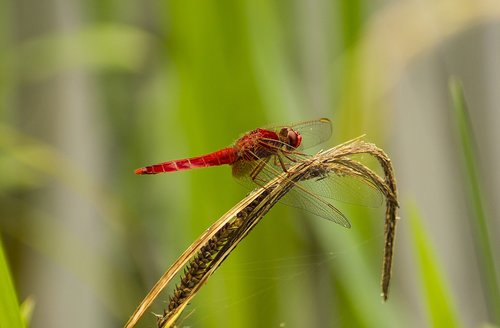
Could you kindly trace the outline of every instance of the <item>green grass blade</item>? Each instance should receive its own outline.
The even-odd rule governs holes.
[[[467,178],[467,190],[469,197],[472,214],[469,216],[474,235],[474,240],[476,244],[476,250],[479,260],[480,270],[482,277],[482,287],[487,300],[490,320],[496,325],[500,325],[500,293],[493,253],[488,230],[488,219],[484,209],[482,191],[480,183],[478,165],[476,161],[477,157],[477,151],[475,148],[474,137],[468,113],[462,86],[459,80],[455,78],[451,78],[449,84],[453,105],[453,110],[458,130],[465,174]]]
[[[0,242],[0,314],[0,327],[12,327],[10,328],[24,327],[16,294],[6,259],[4,254],[3,247]]]
[[[20,309],[20,313],[24,323],[25,323],[25,326],[29,327],[33,314],[33,312],[35,308],[35,301],[33,297],[29,296],[21,303],[19,307]]]
[[[422,282],[422,288],[430,322],[430,326],[435,327],[460,327],[460,321],[453,303],[453,294],[452,296],[442,273],[436,253],[431,244],[430,239],[426,232],[422,223],[422,219],[415,206],[410,206],[409,215],[409,219],[411,226],[413,245],[415,256],[418,260],[419,276]]]
[[[72,32],[48,34],[47,36],[32,39],[9,51],[2,54],[4,56],[0,62],[0,69],[10,72],[11,71],[23,79],[29,80],[42,81],[58,73],[71,69],[80,68],[102,70],[111,70],[131,72],[138,72],[146,62],[148,49],[154,44],[154,37],[145,31],[128,25],[114,24],[95,24]]]

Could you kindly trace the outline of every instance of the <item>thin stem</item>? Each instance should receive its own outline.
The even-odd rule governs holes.
[[[480,182],[478,165],[476,161],[477,157],[477,151],[474,142],[474,137],[468,114],[462,87],[459,81],[455,79],[450,79],[450,88],[461,144],[464,162],[468,183],[468,194],[471,199],[473,215],[470,218],[474,233],[474,239],[479,259],[480,270],[482,277],[482,283],[483,291],[487,298],[487,302],[489,310],[489,315],[493,324],[500,325],[500,292],[495,265],[493,252],[490,239],[486,213],[484,209],[482,191]]]

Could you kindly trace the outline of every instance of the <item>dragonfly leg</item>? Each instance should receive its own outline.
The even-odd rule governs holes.
[[[280,154],[276,154],[276,158],[277,157],[284,172],[287,172],[287,170],[284,162],[283,161],[282,156],[281,158]],[[285,154],[283,155],[288,158]]]
[[[279,167],[280,165],[284,172],[287,172],[286,164],[284,162],[282,158],[279,153],[276,153],[273,157],[273,161],[275,166],[278,166],[278,162],[279,163]],[[293,162],[297,162],[294,159],[289,157],[286,153],[282,152],[283,156],[284,156],[288,159]]]
[[[296,163],[298,161],[295,159],[286,152],[283,152],[283,154],[286,158],[292,162]]]
[[[279,166],[283,167],[283,163],[280,156],[277,154],[273,156],[273,160],[274,166]],[[284,170],[285,172],[287,171],[285,170]]]
[[[257,166],[252,170],[250,174],[250,179],[251,177],[252,181],[256,182],[258,176],[269,160],[269,157],[264,160],[261,160]]]

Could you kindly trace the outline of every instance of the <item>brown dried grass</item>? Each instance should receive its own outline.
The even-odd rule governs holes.
[[[289,191],[296,186],[296,182],[317,178],[318,175],[329,174],[352,175],[362,179],[368,184],[380,191],[386,198],[386,211],[384,227],[385,241],[381,284],[383,301],[387,300],[389,289],[398,209],[396,182],[391,162],[385,152],[373,144],[365,142],[357,138],[317,154],[289,168],[288,172],[279,175],[263,187],[254,191],[219,219],[198,238],[176,261],[164,274],[140,304],[124,327],[133,327],[161,292],[178,272],[184,267],[184,272],[179,283],[171,294],[169,302],[163,314],[159,316],[157,321],[158,327],[173,327],[182,312],[189,302],[230,253],[276,203]],[[384,173],[383,178],[362,163],[351,158],[355,154],[367,154],[377,159]]]

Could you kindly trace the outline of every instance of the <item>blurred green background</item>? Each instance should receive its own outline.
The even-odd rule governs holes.
[[[21,319],[32,306],[31,327],[122,327],[140,301],[170,264],[210,225],[248,192],[232,179],[228,166],[155,176],[134,176],[133,169],[157,162],[202,154],[228,145],[242,133],[262,125],[281,124],[322,117],[333,119],[334,135],[325,148],[362,134],[387,152],[395,165],[401,206],[391,291],[388,302],[382,305],[379,284],[382,256],[384,210],[338,205],[347,213],[353,226],[350,230],[284,206],[276,206],[226,261],[188,307],[183,325],[199,327],[476,327],[500,323],[498,280],[500,161],[500,60],[500,4],[497,0],[343,1],[312,0],[308,1],[51,1],[5,0],[0,2],[0,229],[6,261],[0,256],[1,292],[0,327],[22,326]],[[459,115],[463,102],[451,97],[447,81],[452,74],[462,81],[470,120]],[[168,296],[163,294],[150,311],[160,314]],[[140,327],[154,327],[155,317],[147,312]]]

